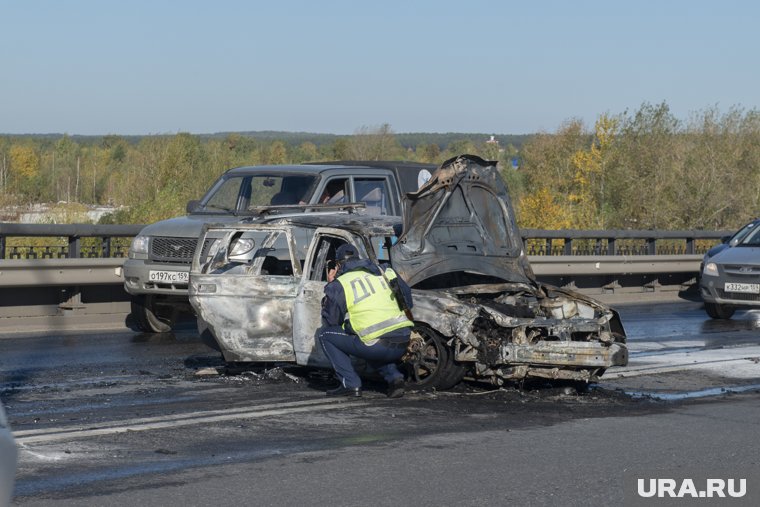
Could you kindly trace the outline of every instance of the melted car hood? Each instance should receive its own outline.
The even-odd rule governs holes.
[[[533,284],[535,280],[527,260],[506,187],[494,163],[470,155],[463,155],[445,162],[417,192],[406,194],[404,214],[404,232],[392,249],[393,266],[411,285],[420,288],[436,288],[503,281]]]

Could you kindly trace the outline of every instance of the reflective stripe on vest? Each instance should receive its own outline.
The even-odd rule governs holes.
[[[348,312],[352,328],[364,342],[369,342],[388,332],[405,327],[413,327],[413,324],[399,307],[391,290],[381,275],[375,275],[363,270],[356,270],[344,274],[337,278],[344,290]],[[388,268],[385,275],[390,279],[395,278],[397,274]]]

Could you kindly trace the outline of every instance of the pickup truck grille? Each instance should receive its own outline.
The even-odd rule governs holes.
[[[149,258],[151,261],[180,264],[190,264],[197,244],[197,239],[193,238],[161,237],[154,237],[151,242]],[[205,240],[203,250],[207,252],[213,240]]]

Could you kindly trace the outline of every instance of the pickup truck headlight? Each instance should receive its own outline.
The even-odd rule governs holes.
[[[703,271],[703,275],[712,276],[718,276],[719,274],[718,269],[716,263],[712,262],[708,262],[704,267]]]
[[[129,256],[134,258],[134,254],[138,254],[147,255],[149,247],[149,237],[147,236],[139,235],[134,237],[131,243],[129,251]]]
[[[238,238],[232,242],[229,254],[230,257],[243,255],[249,252],[253,249],[255,245],[255,241],[250,238]]]

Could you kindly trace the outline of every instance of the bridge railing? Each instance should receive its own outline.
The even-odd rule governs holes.
[[[642,255],[690,255],[702,253],[732,231],[709,231],[693,230],[671,231],[645,230],[556,230],[522,229],[521,235],[526,247],[526,253],[530,256]],[[0,223],[0,259],[120,258],[126,256],[130,240],[145,226],[139,224],[113,225],[71,224],[20,224]]]
[[[560,255],[569,256],[608,255],[688,255],[701,254],[732,232],[723,231],[682,230],[678,231],[640,230],[553,230],[523,229],[521,233],[526,249],[526,253],[530,256]]]
[[[135,224],[119,225],[65,224],[28,224],[0,223],[0,259],[22,259],[31,260],[36,259],[113,258],[126,257],[131,238],[138,234],[144,225]]]

